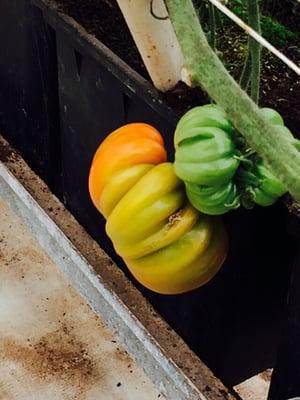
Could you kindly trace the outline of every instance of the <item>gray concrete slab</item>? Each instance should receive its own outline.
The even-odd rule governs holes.
[[[0,196],[0,346],[0,399],[7,400],[76,400],[154,400],[162,397],[148,378],[120,345],[115,337],[68,282],[66,278],[43,250],[23,222]]]

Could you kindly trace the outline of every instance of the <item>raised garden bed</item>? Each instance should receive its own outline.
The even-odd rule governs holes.
[[[116,0],[90,0],[83,2],[79,0],[57,0],[56,2],[59,6],[59,10],[71,16],[82,25],[85,29],[108,47],[132,68],[146,79],[150,79],[118,6]],[[275,108],[281,113],[287,125],[294,133],[300,137],[300,79],[281,62],[269,53],[265,52],[263,59],[262,90],[260,102],[263,106]],[[237,27],[224,17],[219,28],[217,45],[229,70],[238,78],[245,56],[247,36]],[[208,101],[206,95],[198,89],[191,90],[182,85],[166,94],[160,94],[164,101],[180,114],[188,108]],[[295,36],[283,43],[279,43],[280,50],[296,63],[300,63],[299,44],[299,37]],[[293,32],[297,32],[297,24],[300,20],[293,11],[292,4],[286,4],[286,11],[281,13],[284,22]],[[200,6],[202,2],[198,0],[194,2]],[[286,15],[292,15],[289,19],[285,18]]]
[[[99,142],[111,131],[125,122],[140,120],[153,124],[163,133],[171,159],[173,131],[178,115],[193,104],[205,104],[206,98],[200,90],[191,90],[180,84],[172,93],[159,94],[146,79],[146,74],[133,46],[129,61],[144,77],[138,74],[85,29],[110,45],[103,36],[105,26],[124,26],[119,13],[106,1],[88,1],[85,8],[78,7],[78,2],[65,0],[64,5],[44,0],[20,0],[16,5],[7,0],[1,0],[4,10],[0,26],[2,41],[11,35],[11,45],[5,48],[5,56],[0,63],[0,80],[4,87],[0,95],[1,117],[1,129],[9,140],[19,148],[26,159],[45,180],[78,220],[127,274],[127,269],[114,252],[111,244],[104,234],[104,221],[93,208],[87,190],[87,176],[92,156]],[[274,366],[283,323],[287,292],[295,249],[295,242],[285,229],[288,212],[282,203],[265,210],[258,208],[251,212],[237,211],[225,217],[230,239],[230,254],[221,272],[206,286],[191,293],[179,296],[163,296],[155,294],[134,283],[156,309],[196,353],[229,388],[262,370]],[[112,48],[126,59],[127,54],[117,38],[119,49]],[[122,27],[126,43],[132,41]],[[110,19],[110,12],[116,12],[116,18]],[[114,30],[107,35],[111,41]],[[105,19],[106,25],[101,25],[101,18]],[[95,3],[98,13],[95,17]],[[70,15],[78,19],[77,23]]]

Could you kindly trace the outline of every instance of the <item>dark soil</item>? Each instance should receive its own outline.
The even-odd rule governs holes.
[[[56,0],[62,11],[70,15],[77,21],[84,26],[89,33],[93,34],[135,70],[148,80],[150,79],[128,29],[123,17],[115,0],[78,0]],[[300,137],[300,78],[279,60],[274,57],[269,53],[265,52],[264,57],[261,96],[261,105],[275,108],[281,113],[287,126],[292,130],[295,135]],[[223,54],[223,58],[231,73],[237,78],[239,74],[244,61],[246,36],[237,28],[232,25],[232,29],[220,32],[220,39],[219,48]],[[180,115],[188,109],[196,105],[208,103],[208,97],[199,89],[191,89],[179,83],[175,89],[167,93],[162,93],[161,97]],[[289,43],[281,50],[296,63],[300,61],[299,43],[295,41]],[[295,25],[295,17],[289,19],[291,25]]]
[[[264,0],[262,7],[262,14],[271,16],[284,25],[288,28],[295,32],[299,31],[300,13],[300,5],[297,1],[293,0]]]
[[[89,33],[93,34],[101,41],[134,69],[147,79],[150,79],[142,60],[138,52],[128,28],[115,0],[55,0],[59,4],[61,11],[71,16],[85,28]]]
[[[137,49],[121,12],[115,0],[86,0],[83,2],[80,0],[56,0],[61,11],[71,16],[85,28],[89,33],[94,35],[102,42],[144,78],[150,81],[150,78],[146,70],[140,55]],[[172,91],[165,93],[161,93],[161,98],[180,115],[184,113],[187,109],[200,104],[206,104],[209,100],[207,95],[197,88],[193,89],[188,88],[185,84],[179,83]]]
[[[287,126],[290,128],[294,135],[300,137],[300,77],[280,60],[266,50],[263,50],[262,57],[262,72],[261,87],[260,106],[275,108],[283,117]],[[237,27],[233,25],[230,29],[228,26],[220,30],[219,35],[220,39],[218,45],[218,49],[221,50],[223,60],[232,74],[238,81],[247,52],[247,36]],[[300,40],[297,38],[289,41],[284,47],[278,49],[284,54],[298,65],[300,64]]]

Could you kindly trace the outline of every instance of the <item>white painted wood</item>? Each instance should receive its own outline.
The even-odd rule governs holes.
[[[157,88],[164,91],[173,87],[181,78],[181,70],[183,66],[183,58],[179,44],[172,25],[169,19],[159,19],[154,17],[150,11],[150,0],[140,0],[136,1],[128,0],[117,0],[132,35],[141,55],[145,65],[154,84]],[[168,14],[163,0],[153,0],[153,10],[154,14],[161,18],[165,18]]]

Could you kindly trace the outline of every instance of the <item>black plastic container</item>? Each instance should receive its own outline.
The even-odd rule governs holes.
[[[58,178],[61,170],[60,161],[59,111],[58,100],[57,70],[55,33],[45,21],[41,12],[31,5],[29,1],[17,0],[19,1],[0,0],[0,38],[2,51],[0,62],[0,130],[8,135],[10,142],[18,148],[26,159],[30,160],[32,166],[50,185],[56,193],[60,190],[60,182]]]
[[[147,82],[73,20],[67,16],[58,12],[52,2],[40,0],[17,0],[0,0],[0,23],[1,43],[5,56],[0,61],[0,128],[10,142],[14,144],[33,168],[41,175],[79,221],[128,275],[127,269],[114,252],[111,244],[104,233],[104,221],[92,206],[87,189],[88,170],[94,153],[101,140],[110,132],[122,124],[133,121],[143,121],[154,125],[163,133],[171,160],[173,154],[172,137],[177,118],[175,112],[162,101],[158,92]],[[227,262],[221,271],[209,284],[191,293],[179,296],[161,296],[148,291],[135,282],[138,287],[160,313],[226,385],[232,386],[263,370],[274,366],[284,320],[287,292],[296,244],[286,230],[286,218],[288,213],[282,203],[264,210],[259,208],[251,212],[237,211],[225,217],[230,239],[230,251]],[[278,398],[278,389],[271,399],[286,400],[284,390]]]

